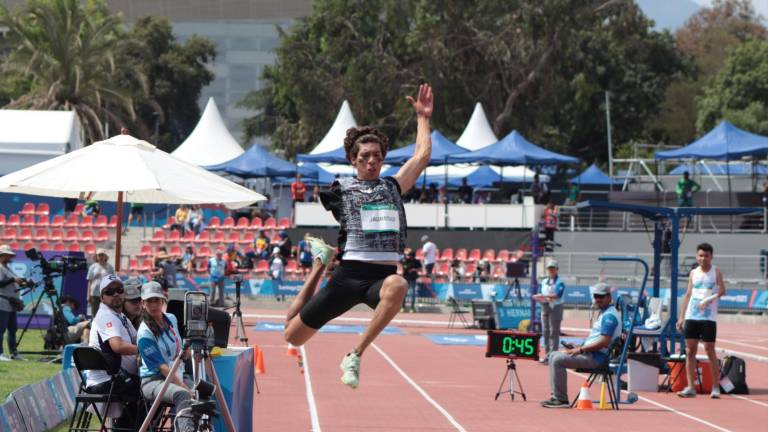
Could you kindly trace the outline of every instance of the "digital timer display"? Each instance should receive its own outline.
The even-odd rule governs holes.
[[[532,333],[522,333],[510,331],[505,331],[489,330],[487,333],[487,344],[486,357],[495,357],[516,358],[538,360],[538,351],[540,334]]]

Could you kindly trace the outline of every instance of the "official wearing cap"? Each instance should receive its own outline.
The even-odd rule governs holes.
[[[17,318],[17,310],[12,303],[16,303],[20,300],[18,292],[19,286],[23,281],[10,268],[10,263],[15,254],[8,245],[0,245],[0,361],[9,361],[12,359],[22,359],[17,351],[16,342]],[[3,349],[3,337],[6,330],[8,331],[8,345],[10,356],[5,355]]]
[[[141,291],[142,281],[137,277],[129,277],[124,283],[124,288],[125,292],[124,296],[125,300],[123,309],[125,314],[129,319],[134,327],[137,331],[141,322],[142,308]]]
[[[533,299],[541,304],[541,314],[542,330],[544,341],[545,355],[541,356],[540,363],[547,363],[549,355],[559,349],[559,343],[560,331],[563,314],[563,296],[565,289],[565,284],[558,274],[559,265],[557,261],[553,259],[549,259],[546,265],[548,276],[542,279],[540,283],[540,293],[533,296]]]

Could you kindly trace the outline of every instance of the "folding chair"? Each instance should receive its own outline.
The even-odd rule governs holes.
[[[457,322],[457,318],[463,325],[465,329],[471,327],[465,317],[466,314],[470,312],[462,309],[458,303],[453,297],[449,297],[447,302],[451,309],[450,313],[449,318],[448,328],[453,328],[453,325]]]
[[[593,368],[578,368],[574,370],[578,373],[588,373],[587,386],[591,387],[598,377],[601,378],[601,382],[607,385],[609,401],[613,410],[619,410],[618,400],[618,392],[620,389],[615,388],[613,377],[614,371],[611,366],[611,360],[615,359],[620,356],[624,340],[621,335],[610,346],[608,352],[609,360],[599,367]],[[574,407],[578,399],[578,392],[570,406]]]
[[[123,430],[127,431],[136,429],[136,427],[127,429],[115,428],[107,428],[105,424],[111,403],[137,403],[141,398],[139,394],[133,395],[119,394],[115,392],[116,380],[121,379],[116,371],[111,368],[106,359],[100,351],[92,347],[78,347],[73,352],[73,360],[81,381],[78,393],[75,400],[74,414],[70,422],[69,432],[84,432],[109,430],[114,431]],[[103,371],[111,375],[110,384],[107,393],[95,393],[87,391],[85,371]],[[95,414],[98,421],[98,428],[90,428],[91,418]]]

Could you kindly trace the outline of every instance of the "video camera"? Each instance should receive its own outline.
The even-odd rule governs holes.
[[[207,294],[200,292],[189,291],[185,293],[184,316],[184,323],[186,330],[186,338],[192,341],[200,342],[205,340],[208,335],[208,303]]]
[[[33,261],[39,261],[44,276],[61,275],[68,273],[87,270],[88,268],[86,259],[82,257],[68,256],[57,256],[50,260],[46,260],[44,256],[38,252],[34,247],[24,252],[26,257]]]

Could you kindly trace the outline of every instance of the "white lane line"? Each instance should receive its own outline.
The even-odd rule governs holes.
[[[308,362],[308,358],[303,344],[300,348],[303,361],[304,377],[306,390],[307,400],[310,412],[312,427],[312,432],[321,432],[318,414],[312,387]]]
[[[730,430],[722,427],[702,419],[678,410],[645,397],[637,395],[639,399],[651,404],[669,411],[673,413],[703,424],[722,432],[733,432]],[[567,372],[580,377],[586,380],[588,378],[587,375],[576,372],[571,370],[567,370]],[[622,393],[627,393],[627,390],[621,390]]]
[[[394,319],[390,322],[397,324],[415,324],[427,326],[447,326],[449,322],[448,321],[430,320],[399,319]],[[285,315],[269,314],[243,314],[243,317],[248,318],[285,319]],[[338,317],[331,321],[358,322],[369,322],[372,318],[344,317]]]
[[[728,339],[725,339],[717,337],[717,342],[721,342],[742,346],[750,348],[768,351],[768,347],[764,347],[758,346],[754,344],[740,342]]]
[[[467,431],[441,406],[433,399],[412,379],[382,350],[374,343],[370,345],[378,351],[381,356],[412,386],[452,424],[458,431],[465,432]]]
[[[730,394],[726,396],[728,396],[736,398],[745,400],[761,406],[768,407],[768,403],[766,403],[759,401],[754,400],[740,395]]]

